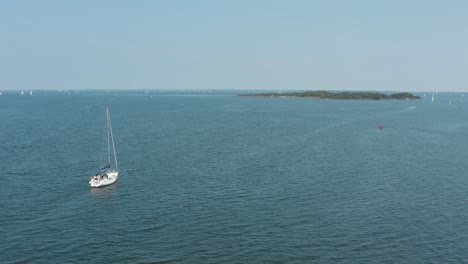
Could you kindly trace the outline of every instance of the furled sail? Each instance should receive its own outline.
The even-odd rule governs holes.
[[[108,163],[108,164],[100,169],[100,171],[105,171],[109,169],[110,169],[110,163]]]

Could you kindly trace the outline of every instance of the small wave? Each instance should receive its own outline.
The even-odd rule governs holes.
[[[142,232],[149,232],[162,229],[164,227],[159,225],[155,225],[153,226],[145,227],[140,229],[139,231]]]

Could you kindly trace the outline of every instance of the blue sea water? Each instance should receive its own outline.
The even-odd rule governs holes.
[[[462,263],[468,261],[468,172],[468,104],[463,104],[461,94],[438,94],[433,104],[429,96],[417,101],[334,101],[291,98],[259,98],[235,96],[236,92],[203,92],[119,91],[108,94],[87,91],[69,94],[65,92],[34,92],[34,96],[5,93],[0,99],[0,263]],[[119,181],[112,186],[96,189],[88,188],[88,176],[96,174],[101,158],[101,143],[106,103],[110,108],[120,170]]]

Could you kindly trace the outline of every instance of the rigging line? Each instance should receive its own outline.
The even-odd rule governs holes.
[[[105,148],[106,130],[106,122],[102,128],[102,133],[101,150],[101,159],[100,166],[98,170],[99,171],[103,168],[105,157]]]
[[[107,135],[108,151],[108,164],[110,164],[110,139],[109,124],[110,120],[109,118],[109,114],[108,105],[106,108],[107,117],[105,118],[107,118],[106,122],[107,130]]]
[[[111,123],[110,114],[108,117],[109,124],[110,136],[111,136],[113,152],[115,161],[115,169],[118,170],[118,166],[117,161],[116,153],[114,141],[112,128]]]

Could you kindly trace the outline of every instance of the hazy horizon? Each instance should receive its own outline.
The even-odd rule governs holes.
[[[351,3],[343,1],[149,1],[97,1],[64,2],[42,1],[0,2],[0,33],[4,41],[0,42],[0,90],[132,90],[320,90],[438,92],[468,92],[468,3],[461,1],[356,1]]]
[[[3,94],[14,94],[22,92],[26,95],[29,95],[29,92],[34,92],[34,95],[39,95],[35,92],[40,92],[40,95],[47,95],[47,92],[67,92],[70,94],[88,92],[92,93],[97,92],[109,93],[116,92],[129,92],[146,93],[150,92],[155,95],[153,92],[163,92],[161,93],[179,92],[192,93],[190,92],[209,93],[234,92],[268,92],[272,93],[277,92],[281,93],[284,92],[294,92],[317,91],[340,92],[371,92],[391,94],[394,93],[403,93],[405,92],[421,94],[426,93],[430,94],[447,93],[461,94],[468,93],[465,91],[417,91],[405,90],[407,91],[399,90],[361,90],[333,89],[335,90],[325,89],[177,89],[161,89],[153,88],[143,89],[139,88],[127,89],[123,88],[115,89],[83,88],[84,89],[45,89],[34,88],[30,89],[0,89]]]

